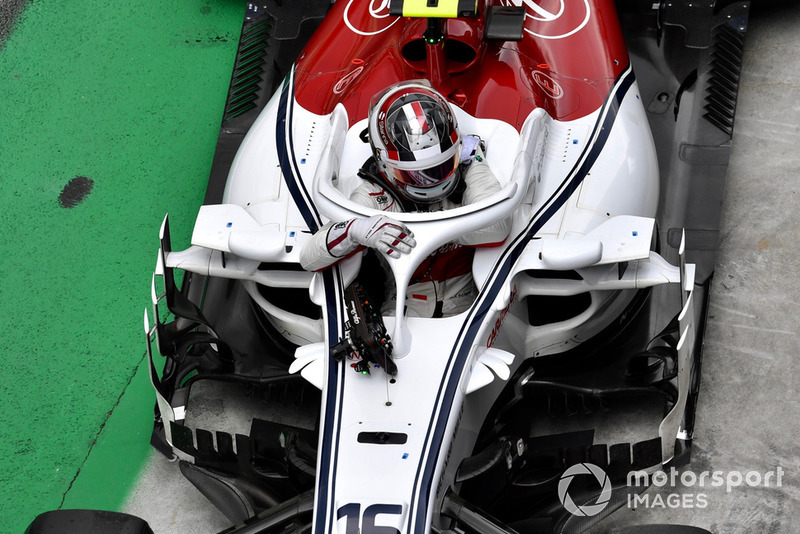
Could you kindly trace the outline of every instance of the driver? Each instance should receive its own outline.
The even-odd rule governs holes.
[[[394,84],[376,96],[371,103],[368,122],[369,139],[373,154],[358,174],[364,181],[350,195],[351,200],[385,212],[419,211],[430,212],[451,209],[479,201],[499,191],[502,187],[485,161],[483,142],[476,136],[459,134],[455,116],[448,102],[424,80]],[[510,229],[510,218],[489,227],[470,232],[436,250],[423,261],[412,276],[407,292],[406,309],[408,316],[441,317],[460,313],[469,307],[477,293],[471,272],[474,247],[498,245],[505,240]],[[384,215],[329,223],[316,232],[300,252],[301,265],[308,270],[321,270],[367,247],[394,258],[409,252],[416,244],[411,231],[402,223]],[[395,308],[394,284],[388,283],[383,312],[391,314]]]

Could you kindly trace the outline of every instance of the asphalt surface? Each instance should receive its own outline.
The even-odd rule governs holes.
[[[169,210],[175,242],[186,242],[209,170],[243,10],[241,1],[188,0],[177,7],[135,0],[122,6],[91,0],[72,5],[64,1],[29,4],[19,17],[24,2],[0,2],[0,207],[7,224],[0,236],[0,304],[5,322],[0,337],[7,359],[0,380],[0,401],[6,422],[0,427],[0,532],[22,532],[36,513],[61,507],[124,510],[146,518],[156,533],[215,533],[230,525],[171,464],[147,447],[153,407],[143,362],[142,310],[147,307],[158,225]],[[798,353],[800,206],[800,103],[800,5],[794,2],[760,2],[748,34],[705,349],[701,395],[691,471],[754,474],[782,471],[781,485],[720,487],[669,483],[649,491],[649,503],[618,511],[602,528],[658,522],[691,524],[721,533],[755,532],[794,533],[794,517],[800,517],[800,410]]]
[[[18,17],[27,4],[27,0],[2,0],[0,3],[0,50],[2,47],[3,43],[6,39],[13,31]]]

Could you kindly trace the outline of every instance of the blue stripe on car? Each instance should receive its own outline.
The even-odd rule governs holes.
[[[300,211],[305,223],[312,232],[316,232],[322,224],[321,218],[309,195],[301,176],[295,157],[291,124],[293,115],[294,98],[293,93],[294,83],[294,69],[285,80],[281,93],[276,123],[276,146],[279,162],[284,180],[296,205]]]
[[[341,402],[344,390],[344,374],[345,366],[329,359],[327,369],[327,382],[325,404],[325,417],[322,422],[321,435],[332,436],[332,439],[323,439],[318,453],[320,457],[319,470],[317,477],[317,493],[315,497],[314,522],[317,531],[325,532],[332,528],[333,514],[332,496],[335,492],[334,488],[339,442],[338,436],[341,425]],[[316,232],[322,224],[322,220],[306,188],[296,162],[291,124],[293,115],[294,97],[293,93],[294,71],[291,72],[284,83],[279,102],[276,125],[276,146],[283,178],[294,202],[311,232]],[[341,337],[344,320],[341,304],[343,300],[342,283],[338,267],[334,267],[321,272],[325,292],[328,339],[337,339]],[[331,484],[330,493],[327,487]]]

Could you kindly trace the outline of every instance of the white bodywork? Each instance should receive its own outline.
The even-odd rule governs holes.
[[[239,279],[285,338],[300,346],[292,369],[323,390],[314,532],[368,533],[372,527],[386,527],[382,532],[427,532],[437,520],[436,501],[453,482],[454,470],[473,445],[482,414],[462,413],[467,396],[490,385],[498,390],[524,359],[563,351],[589,339],[619,317],[638,288],[674,283],[689,292],[693,284],[693,268],[671,265],[651,250],[659,184],[654,146],[636,84],[629,73],[621,78],[605,106],[588,116],[571,122],[557,122],[537,108],[520,130],[496,120],[473,118],[456,107],[461,130],[486,140],[487,160],[504,188],[486,201],[446,212],[397,214],[415,233],[419,245],[407,257],[389,261],[398,289],[396,317],[385,317],[399,371],[395,379],[378,370],[363,376],[328,358],[328,347],[342,335],[341,291],[357,275],[360,257],[351,257],[326,273],[258,270],[260,262],[297,263],[300,249],[308,237],[308,217],[321,223],[372,214],[371,210],[347,200],[349,192],[357,186],[356,170],[369,155],[369,146],[359,138],[366,121],[351,125],[343,106],[324,117],[303,110],[292,98],[292,79],[270,102],[248,134],[231,169],[222,205],[201,208],[189,250],[166,253],[165,265],[207,275]],[[473,308],[460,315],[441,319],[403,318],[402,297],[414,268],[432,251],[470,229],[482,227],[513,214],[512,233],[502,246],[477,249],[472,272],[481,291]],[[568,296],[588,292],[592,302],[571,319],[531,327],[524,300],[538,296]],[[324,319],[317,321],[282,310],[280,302],[269,302],[257,291],[257,285],[309,288],[312,301],[323,308]],[[689,380],[683,368],[693,341],[692,313],[684,313],[679,403],[659,429],[666,445],[677,435]],[[394,435],[403,443],[377,444],[358,439],[366,433]],[[529,276],[532,271],[577,271],[582,279]],[[293,176],[286,176],[287,162],[276,147],[276,136],[285,135]],[[181,420],[180,408],[159,402],[166,420]],[[664,460],[671,458],[673,448],[664,445]],[[278,117],[284,118],[288,129],[282,132]],[[292,191],[288,184],[293,180],[302,186]]]

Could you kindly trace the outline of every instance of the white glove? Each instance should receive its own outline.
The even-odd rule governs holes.
[[[407,254],[416,244],[412,233],[404,224],[382,215],[377,215],[367,218],[357,218],[339,223],[333,226],[329,230],[327,238],[328,251],[335,257],[341,257],[350,253],[358,244],[375,249],[392,257],[399,258],[401,254]]]

